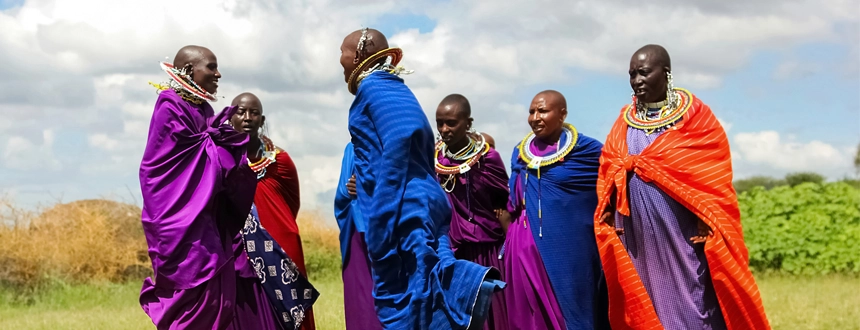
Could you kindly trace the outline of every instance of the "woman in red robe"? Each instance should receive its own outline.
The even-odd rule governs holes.
[[[238,110],[231,120],[231,124],[237,129],[250,135],[247,151],[248,160],[251,167],[256,173],[258,181],[254,200],[261,224],[294,262],[303,276],[307,277],[300,235],[296,220],[300,205],[300,196],[299,181],[295,165],[290,157],[283,149],[276,147],[268,137],[260,134],[265,118],[260,100],[252,93],[242,93],[231,102]],[[314,330],[315,326],[312,310],[307,310],[301,326],[302,330]]]

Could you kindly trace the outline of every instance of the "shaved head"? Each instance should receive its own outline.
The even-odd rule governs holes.
[[[458,111],[460,116],[467,118],[471,117],[471,109],[470,104],[467,98],[460,94],[451,94],[447,96],[440,102],[439,107],[444,107],[450,105],[455,105]]]
[[[567,114],[566,101],[563,95],[557,91],[553,90],[545,90],[537,94],[533,99],[529,108],[529,113],[528,122],[532,130],[536,137],[549,144],[556,143],[559,139],[561,135],[564,121]]]
[[[658,45],[650,44],[639,48],[631,58],[628,72],[630,77],[630,85],[638,102],[652,103],[661,101],[667,99],[668,77],[671,72],[671,61],[668,53],[664,47]]]
[[[260,99],[256,95],[246,92],[236,96],[231,103],[231,106],[237,106],[237,110],[230,120],[231,124],[236,130],[250,134],[251,138],[256,139],[259,137],[261,127],[265,124],[265,117]],[[257,149],[250,149],[255,151]]]
[[[217,59],[213,52],[205,47],[193,45],[189,45],[181,48],[174,57],[173,65],[175,69],[184,70],[195,84],[207,92],[213,94],[217,92],[218,84],[221,75],[218,69]]]
[[[557,108],[566,110],[567,106],[565,97],[559,92],[554,90],[546,90],[539,93],[535,96],[535,100],[539,97],[543,97],[546,101],[548,106],[557,106]]]
[[[367,29],[367,38],[364,42],[362,53],[358,55],[361,57],[358,62],[369,56],[389,47],[386,37],[379,31],[375,29]],[[358,50],[358,45],[362,34],[362,30],[356,30],[348,35],[344,40],[344,45],[352,45],[354,50]]]
[[[495,141],[493,137],[486,133],[482,132],[480,133],[484,138],[486,143],[489,144],[492,149],[495,149]]]
[[[357,30],[347,35],[344,39],[340,48],[342,54],[340,60],[341,64],[344,69],[344,80],[347,81],[352,73],[360,63],[370,56],[382,50],[389,48],[388,42],[386,38],[380,31],[373,29],[367,29],[367,38],[361,42],[362,30]],[[362,48],[359,52],[359,43],[362,42]],[[379,60],[385,62],[385,57]]]
[[[211,50],[205,47],[194,45],[188,45],[181,48],[175,55],[173,64],[175,68],[180,69],[188,65],[192,66],[209,55],[214,55]]]
[[[254,94],[249,92],[245,92],[236,96],[231,103],[232,106],[236,106],[240,103],[245,103],[258,104],[260,113],[262,114],[262,105],[260,99]]]
[[[654,63],[660,66],[669,69],[666,71],[671,71],[671,60],[669,55],[666,49],[662,46],[654,44],[649,44],[642,47],[635,52],[633,56],[634,58],[641,54],[647,55],[653,58]]]

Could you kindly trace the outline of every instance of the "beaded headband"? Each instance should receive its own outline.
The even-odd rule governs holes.
[[[361,55],[365,48],[365,45],[368,40],[372,40],[372,36],[368,36],[368,30],[370,30],[366,27],[362,29],[362,34],[357,44],[356,55],[355,60],[357,61]]]

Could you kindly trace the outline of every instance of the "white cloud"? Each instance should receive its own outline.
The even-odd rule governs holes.
[[[847,148],[838,148],[834,146],[820,141],[798,142],[791,138],[783,138],[777,131],[762,131],[753,133],[737,133],[733,139],[733,150],[742,155],[743,162],[753,165],[763,165],[781,174],[789,172],[806,171],[818,172],[834,178],[838,178],[851,173],[852,166],[852,155]]]
[[[54,138],[53,130],[47,129],[42,131],[42,138],[41,145],[21,136],[12,136],[7,141],[3,155],[5,167],[9,169],[33,171],[59,171],[62,167],[60,161],[55,157],[53,148]]]
[[[672,54],[676,85],[695,88],[721,87],[723,77],[744,66],[754,53],[761,50],[782,50],[807,41],[840,41],[839,23],[857,23],[856,0],[836,0],[823,7],[818,1],[696,1],[664,0],[633,6],[624,1],[543,1],[539,7],[528,1],[491,1],[411,2],[412,7],[390,0],[361,1],[330,0],[299,2],[215,0],[133,0],[127,1],[27,0],[20,9],[0,12],[0,108],[5,120],[0,121],[5,168],[20,168],[33,151],[52,150],[53,133],[82,136],[79,147],[60,149],[77,163],[66,166],[54,158],[38,166],[59,172],[55,185],[79,188],[65,178],[98,174],[101,180],[124,179],[113,190],[136,185],[136,171],[148,129],[156,91],[146,83],[166,80],[156,65],[185,44],[206,45],[217,54],[223,77],[219,93],[227,98],[212,105],[217,110],[227,105],[233,95],[249,90],[262,98],[272,139],[291,153],[299,168],[305,204],[330,203],[316,198],[335,187],[342,149],[349,138],[346,128],[347,110],[353,98],[345,89],[337,51],[344,34],[387,16],[406,12],[431,17],[438,25],[426,34],[412,28],[389,36],[392,45],[404,47],[404,65],[417,73],[405,78],[430,116],[441,98],[450,93],[462,93],[471,99],[477,128],[493,133],[505,161],[520,133],[527,130],[524,119],[526,106],[514,96],[524,88],[538,88],[579,81],[571,72],[585,70],[624,79],[630,54],[645,43],[662,43]],[[624,102],[627,91],[611,91]],[[41,144],[33,133],[45,131]]]
[[[98,133],[90,135],[88,139],[90,146],[97,148],[103,149],[109,151],[113,151],[117,149],[120,145],[119,141],[106,135],[107,134]]]

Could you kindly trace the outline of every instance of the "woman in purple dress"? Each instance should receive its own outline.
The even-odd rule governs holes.
[[[508,177],[501,157],[485,139],[485,135],[471,132],[472,119],[469,102],[463,95],[453,94],[443,99],[437,109],[436,116],[437,129],[441,138],[436,148],[436,166],[437,178],[448,196],[452,209],[450,237],[456,258],[467,260],[486,266],[503,269],[499,256],[510,218],[505,210],[508,197]],[[507,329],[506,323],[507,314],[505,308],[503,291],[493,296],[490,313],[483,329]]]
[[[143,200],[142,223],[153,268],[153,277],[145,279],[140,296],[140,305],[158,329],[250,329],[273,330],[280,329],[279,316],[275,314],[253,267],[248,261],[240,231],[244,226],[252,205],[256,183],[255,175],[247,165],[243,165],[248,135],[237,131],[225,123],[236,111],[236,107],[229,107],[216,115],[209,102],[214,101],[220,75],[216,57],[208,48],[187,45],[177,53],[173,63],[162,63],[162,68],[170,77],[169,83],[155,86],[161,89],[154,110],[139,174]]]

